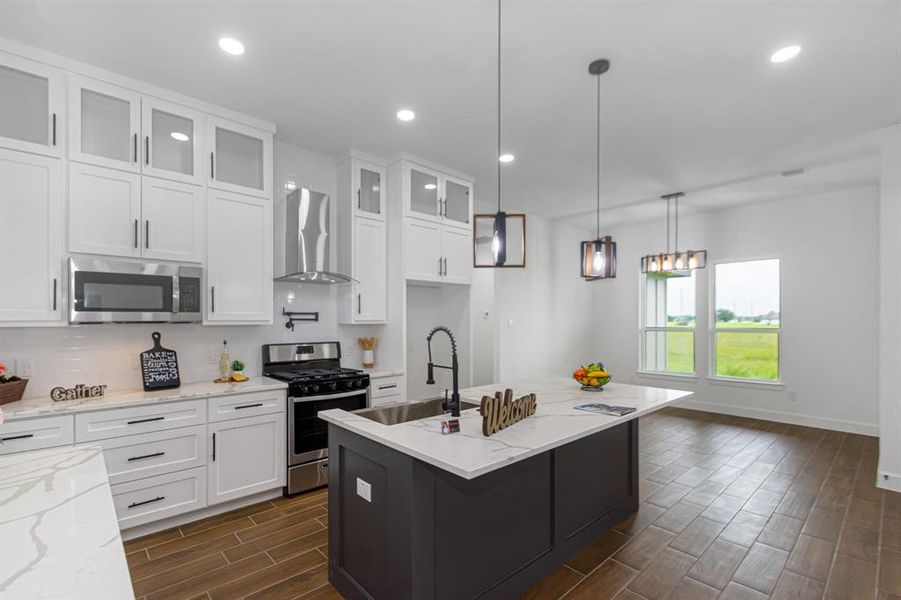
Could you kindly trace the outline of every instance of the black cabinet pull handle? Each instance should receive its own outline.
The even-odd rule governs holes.
[[[134,219],[134,248],[138,248],[138,219]]]
[[[397,387],[397,384],[389,384],[391,385],[378,386],[378,389],[381,390],[388,389],[392,389]]]
[[[165,418],[163,415],[158,417],[154,417],[143,419],[128,421],[127,423],[128,425],[135,424],[164,420]]]
[[[53,278],[53,296],[52,307],[53,311],[57,311],[57,298],[58,282],[57,278]]]
[[[35,434],[24,434],[4,437],[0,438],[0,441],[8,441],[22,439],[33,438]]]
[[[145,220],[145,248],[149,250],[149,220]]]
[[[357,205],[359,211],[361,208],[361,191],[358,187],[357,192]]]
[[[214,162],[214,152],[210,152],[210,175],[211,179],[215,179]]]
[[[53,147],[57,145],[57,132],[56,134],[57,126],[57,117],[56,113],[52,113],[52,134],[51,138]]]
[[[150,164],[150,140],[149,136],[145,136],[145,164],[148,165]]]
[[[153,458],[165,455],[165,452],[161,451],[162,452],[158,452],[150,454],[128,458],[127,461],[130,462],[144,459]]]
[[[241,405],[235,406],[234,409],[235,410],[251,408],[259,407],[263,406],[263,403],[254,403],[256,404]]]
[[[129,509],[148,504],[157,502],[165,499],[165,496],[159,496],[149,500],[138,502],[133,503],[128,505]]]
[[[212,435],[212,461],[216,462],[216,434],[215,431]]]
[[[138,161],[138,134],[134,132],[133,137],[133,160],[136,164]]]
[[[357,309],[358,314],[361,314],[361,294],[358,293],[357,297],[358,303],[358,311]]]
[[[213,313],[215,312],[215,287],[211,285],[211,308],[210,312]]]

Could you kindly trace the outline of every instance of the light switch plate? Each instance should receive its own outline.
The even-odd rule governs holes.
[[[371,503],[371,484],[363,480],[358,477],[356,480],[356,491],[358,496]]]

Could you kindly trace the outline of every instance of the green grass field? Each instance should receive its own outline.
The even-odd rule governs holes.
[[[717,333],[717,346],[716,375],[773,381],[778,380],[778,336],[774,333],[765,332],[757,333],[742,333],[723,331]],[[692,336],[686,333],[670,331],[667,335],[667,353],[668,371],[678,373],[694,373],[692,340]],[[719,323],[719,330],[740,327],[760,329],[774,329],[770,326],[750,323]]]

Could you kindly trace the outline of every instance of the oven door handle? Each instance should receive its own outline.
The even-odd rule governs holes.
[[[289,400],[296,404],[300,403],[318,401],[330,399],[337,399],[367,394],[367,389],[360,389],[352,391],[338,393],[317,395],[317,396],[301,397],[297,398],[290,396]]]

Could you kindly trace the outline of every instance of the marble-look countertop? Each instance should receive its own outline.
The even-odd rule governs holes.
[[[4,414],[5,420],[9,420],[70,413],[175,401],[215,396],[224,396],[245,393],[287,388],[287,383],[266,377],[258,376],[241,383],[221,383],[205,382],[184,384],[177,388],[148,392],[142,389],[113,391],[100,398],[92,398],[54,402],[49,396],[25,398],[19,401],[0,406]]]
[[[482,419],[477,409],[461,411],[459,433],[442,435],[440,423],[449,417],[444,415],[388,426],[339,409],[318,412],[319,417],[333,424],[467,479],[471,479],[519,461],[631,420],[692,396],[691,392],[614,383],[608,384],[602,392],[584,392],[574,380],[561,378],[541,378],[526,381],[502,383],[462,390],[460,399],[478,404],[484,395],[493,396],[495,391],[511,388],[515,398],[531,393],[537,394],[537,409],[534,415],[486,438],[481,431]],[[608,416],[573,408],[579,403],[600,402],[612,405],[636,407],[637,411],[622,417]]]
[[[70,600],[129,600],[134,596],[101,449],[98,445],[86,444],[0,456],[0,598],[7,600],[65,599]]]
[[[404,375],[404,370],[400,369],[377,369],[363,369],[364,373],[368,374],[371,379],[376,379],[394,376]]]

